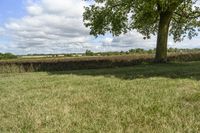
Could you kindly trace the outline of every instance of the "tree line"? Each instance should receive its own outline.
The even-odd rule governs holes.
[[[59,57],[59,55],[63,55],[65,57],[72,57],[89,56],[107,56],[122,55],[126,55],[143,54],[156,54],[156,48],[152,49],[148,49],[136,48],[137,49],[132,49],[125,51],[116,51],[100,52],[94,52],[90,50],[86,50],[85,53],[78,53],[58,54],[29,54],[26,56],[40,56],[55,57]],[[167,50],[168,53],[180,54],[178,53],[191,53],[200,52],[200,48],[188,49],[169,48]],[[21,56],[15,55],[11,53],[0,53],[0,60],[5,59],[15,59]]]
[[[11,53],[0,53],[0,59],[13,59],[17,58],[17,56]]]
[[[94,52],[90,50],[86,50],[85,54],[82,55],[89,56],[105,56],[120,55],[124,55],[139,54],[156,54],[156,48],[152,49],[148,49],[148,50],[140,48],[135,48],[137,49],[131,49],[127,51],[119,51],[121,52],[117,51],[101,52]],[[199,48],[189,49],[184,49],[172,48],[168,48],[167,51],[169,53],[185,53],[200,52],[200,49]],[[68,56],[73,56],[73,54],[68,54]]]

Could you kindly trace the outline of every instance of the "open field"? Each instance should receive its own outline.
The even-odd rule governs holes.
[[[106,132],[120,133],[125,132],[129,133],[136,132],[167,132],[200,132],[200,62],[188,62],[186,63],[177,63],[153,65],[139,65],[132,67],[115,68],[109,69],[87,70],[56,72],[17,73],[4,74],[0,74],[0,132],[73,132],[71,133],[80,132]]]

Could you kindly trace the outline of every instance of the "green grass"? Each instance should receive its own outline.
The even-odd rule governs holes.
[[[9,132],[67,132],[72,133],[81,132],[92,133],[98,132],[113,133],[154,132],[163,133],[176,132],[200,132],[200,62],[190,62],[186,63],[178,63],[154,65],[140,65],[132,67],[107,69],[59,72],[23,73],[0,74],[0,133]]]

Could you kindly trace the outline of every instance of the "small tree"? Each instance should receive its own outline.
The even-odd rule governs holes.
[[[83,15],[84,23],[86,27],[90,27],[90,34],[97,36],[101,34],[104,35],[109,30],[115,37],[123,33],[126,33],[131,30],[135,29],[142,34],[148,39],[153,35],[157,35],[156,61],[161,62],[165,62],[167,59],[167,48],[168,34],[172,35],[175,42],[183,40],[187,35],[191,39],[192,37],[197,36],[197,30],[200,26],[200,20],[199,22],[200,14],[200,6],[195,3],[199,0],[93,0],[94,4],[90,5],[89,7],[85,7],[85,11]]]
[[[85,55],[88,56],[93,56],[95,54],[90,50],[86,50]]]

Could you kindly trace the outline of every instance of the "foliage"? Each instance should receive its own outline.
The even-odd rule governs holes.
[[[94,53],[90,50],[86,50],[85,55],[88,56],[93,56]]]
[[[0,60],[3,59],[16,59],[17,57],[17,56],[11,53],[4,53],[6,54],[0,53]]]
[[[95,2],[89,6],[85,7],[85,11],[83,15],[84,19],[85,26],[90,28],[91,34],[96,36],[100,34],[104,34],[108,31],[117,36],[121,34],[129,31],[135,29],[139,32],[145,36],[145,38],[150,38],[151,34],[156,35],[158,32],[158,26],[162,16],[169,16],[170,20],[170,33],[173,37],[175,41],[180,41],[187,36],[191,39],[193,37],[197,35],[197,30],[200,26],[200,9],[199,5],[195,4],[198,0],[94,0]],[[88,1],[90,0],[85,0]]]

